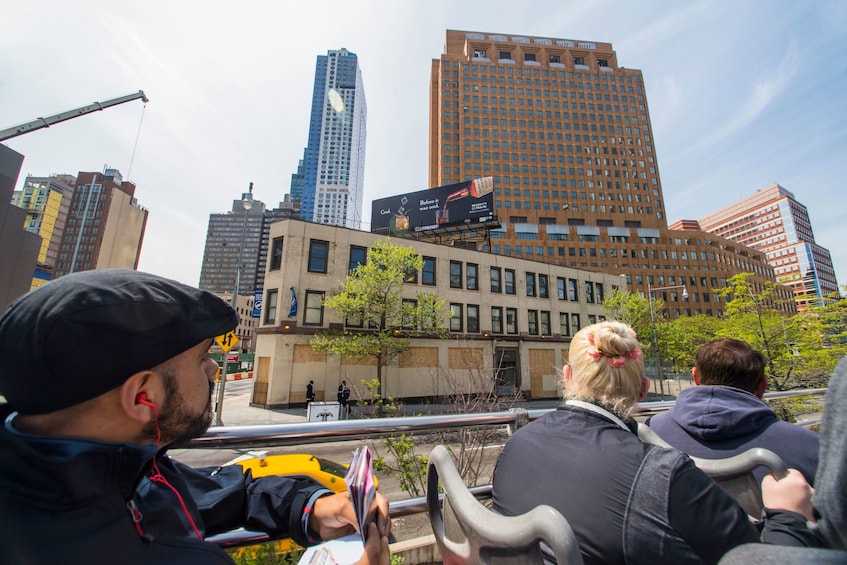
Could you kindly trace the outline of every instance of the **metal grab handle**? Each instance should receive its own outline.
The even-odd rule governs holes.
[[[788,475],[787,467],[780,457],[772,451],[764,448],[752,448],[742,453],[731,457],[720,459],[708,459],[696,457],[690,457],[697,467],[715,480],[724,480],[738,477],[750,472],[757,466],[766,466],[779,481]],[[639,423],[637,427],[637,435],[643,442],[667,448],[674,448],[645,424]]]
[[[748,473],[758,466],[766,466],[779,481],[788,475],[788,468],[779,456],[772,451],[764,448],[752,448],[744,452],[732,457],[721,459],[707,459],[691,457],[695,465],[715,480],[723,480],[733,478]]]
[[[436,445],[430,454],[427,476],[427,504],[430,522],[445,563],[462,564],[501,562],[504,558],[521,559],[526,563],[541,562],[540,542],[545,542],[560,564],[583,564],[577,540],[568,522],[558,511],[547,505],[541,505],[520,516],[502,516],[483,506],[467,488],[453,461],[452,457],[444,446]],[[448,507],[457,520],[465,539],[453,540],[448,538],[441,504]],[[443,503],[438,491],[439,481],[444,489]]]

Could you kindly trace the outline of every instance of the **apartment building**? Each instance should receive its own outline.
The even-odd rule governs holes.
[[[698,222],[702,229],[714,234],[764,252],[779,283],[791,287],[799,308],[805,308],[810,303],[820,303],[823,298],[839,290],[829,250],[816,244],[812,225],[807,208],[795,199],[794,194],[778,184],[774,184],[702,218]]]
[[[93,172],[78,172],[76,183],[59,249],[55,270],[55,277],[86,270],[112,268],[133,269],[137,268],[149,211],[139,205],[135,196],[136,184],[123,180],[119,170],[106,168],[103,173]]]
[[[308,221],[341,225],[357,229],[361,228],[363,198],[367,111],[362,75],[356,54],[342,48],[317,57],[308,139],[302,167],[298,167],[298,176],[302,168],[302,181],[292,178],[292,196],[297,201],[302,201],[301,217]]]
[[[47,177],[26,176],[22,189],[14,191],[12,199],[13,204],[27,211],[23,229],[41,236],[41,243],[36,268],[32,280],[31,290],[40,286],[52,279],[69,210],[76,180],[72,175],[54,175]]]
[[[604,319],[601,304],[606,294],[624,285],[622,277],[572,268],[523,258],[504,256],[454,246],[394,239],[396,243],[413,245],[424,260],[424,267],[405,288],[403,297],[412,300],[418,291],[435,292],[445,299],[450,312],[450,339],[414,338],[412,345],[384,375],[385,394],[398,398],[438,398],[457,390],[476,392],[496,388],[506,396],[516,391],[528,398],[560,398],[560,368],[566,363],[570,337],[582,326]],[[341,379],[362,391],[361,380],[376,378],[376,367],[372,360],[355,360],[313,351],[308,342],[317,331],[343,327],[344,321],[322,306],[322,301],[357,264],[365,261],[367,249],[383,236],[336,226],[303,222],[289,219],[271,224],[268,268],[265,278],[262,319],[256,330],[255,380],[252,404],[270,408],[305,402],[306,383],[313,379],[318,400],[333,398]]]

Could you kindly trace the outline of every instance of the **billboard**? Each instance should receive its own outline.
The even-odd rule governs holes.
[[[493,177],[485,177],[464,182],[380,199],[372,201],[371,232],[397,236],[413,237],[417,234],[457,231],[463,226],[474,229],[487,225],[495,224],[493,188]]]

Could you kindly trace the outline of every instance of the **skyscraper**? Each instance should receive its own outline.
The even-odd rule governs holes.
[[[779,282],[792,288],[799,307],[803,308],[809,303],[808,296],[813,295],[821,298],[839,290],[829,250],[815,244],[815,239],[807,208],[795,199],[794,194],[778,184],[774,184],[700,219],[699,223],[702,229],[725,238],[765,252]]]
[[[75,272],[87,270],[113,268],[133,269],[137,268],[149,211],[139,205],[134,195],[136,187],[134,183],[123,180],[119,170],[106,168],[103,173],[89,172],[79,172],[59,250],[55,271],[56,277]]]
[[[233,200],[231,210],[226,213],[210,214],[199,284],[199,288],[220,294],[227,293],[231,296],[235,286],[239,261],[242,267],[241,275],[238,282],[238,294],[252,297],[255,290],[261,290],[263,285],[264,265],[259,265],[259,258],[262,245],[266,209],[264,203],[254,199],[250,208],[246,210],[242,202],[247,195],[245,192],[241,199]]]
[[[366,127],[367,109],[361,72],[356,55],[342,48],[317,57],[308,142],[304,156],[301,218],[308,221],[338,225],[359,229],[362,217],[364,169],[366,142]]]
[[[71,175],[53,175],[49,177],[26,177],[23,188],[14,192],[12,203],[24,209],[27,213],[24,222],[24,229],[41,236],[42,240],[36,269],[32,283],[32,288],[42,285],[51,279],[57,262],[60,246],[76,182],[76,178]]]
[[[628,287],[643,293],[659,288],[654,297],[664,299],[668,316],[723,313],[722,299],[714,293],[733,273],[752,272],[755,286],[775,277],[762,253],[697,230],[669,230],[641,70],[621,66],[610,43],[451,30],[446,31],[445,51],[431,65],[429,187],[441,186],[487,176],[493,176],[495,208],[502,229],[490,231],[490,252],[627,276]],[[679,291],[685,285],[689,299]]]

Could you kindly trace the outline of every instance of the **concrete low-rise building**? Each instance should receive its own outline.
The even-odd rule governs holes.
[[[571,336],[582,326],[604,319],[602,304],[605,295],[626,284],[622,277],[451,246],[397,239],[395,243],[414,246],[425,262],[424,268],[402,289],[403,298],[412,299],[419,292],[438,292],[452,313],[449,339],[415,338],[396,364],[387,367],[383,377],[385,395],[402,399],[440,399],[460,393],[474,393],[496,390],[507,397],[516,394],[530,398],[560,398],[560,371],[566,360]],[[376,364],[370,359],[357,360],[314,351],[309,344],[316,331],[342,328],[344,321],[322,305],[323,298],[338,287],[351,268],[364,259],[368,248],[383,236],[341,227],[288,219],[271,224],[269,265],[265,276],[262,318],[256,332],[255,385],[251,404],[271,408],[305,402],[306,383],[315,381],[316,400],[335,400],[338,385],[343,379],[354,390],[353,397],[365,390],[360,381],[376,378]]]

